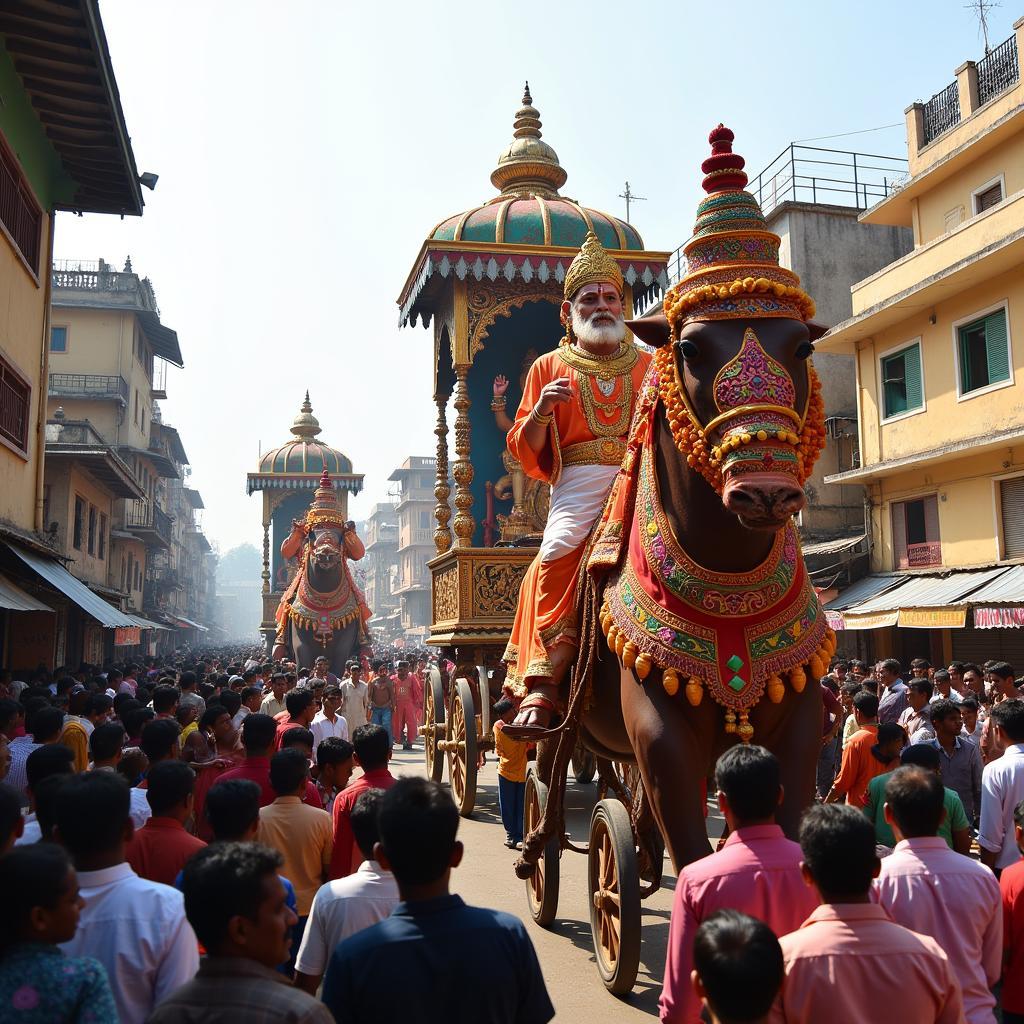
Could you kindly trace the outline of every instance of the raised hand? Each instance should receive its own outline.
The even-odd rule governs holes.
[[[503,375],[499,375],[494,378],[493,385],[493,396],[496,398],[504,397],[509,386],[509,380]]]

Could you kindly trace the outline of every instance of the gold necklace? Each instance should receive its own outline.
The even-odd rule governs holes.
[[[638,350],[632,344],[622,343],[618,351],[609,355],[594,355],[581,349],[574,343],[561,346],[558,350],[559,356],[565,364],[588,376],[594,376],[606,381],[614,378],[631,369],[638,360]]]

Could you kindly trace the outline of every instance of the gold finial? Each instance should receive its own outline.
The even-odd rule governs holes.
[[[525,82],[521,107],[514,118],[514,140],[499,158],[498,167],[492,172],[491,181],[503,195],[531,194],[557,198],[559,188],[566,182],[567,174],[560,165],[555,150],[542,140],[540,114],[533,104],[528,82]]]
[[[321,428],[317,419],[313,416],[308,389],[299,413],[293,421],[290,432],[301,438],[310,439],[321,433]]]
[[[621,293],[624,283],[623,275],[617,263],[605,250],[594,232],[588,231],[581,249],[571,263],[564,280],[564,297],[569,300],[584,285],[599,282],[607,282],[614,283]]]

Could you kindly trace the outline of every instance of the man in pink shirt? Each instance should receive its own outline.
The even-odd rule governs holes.
[[[799,833],[803,855],[802,872],[808,885],[814,888],[822,903],[799,929],[780,938],[787,976],[772,1012],[772,1024],[859,1024],[872,1019],[919,1024],[959,1024],[964,1020],[961,990],[948,958],[934,939],[911,931],[892,921],[883,908],[871,902],[871,883],[881,867],[875,851],[875,831],[868,819],[852,805],[815,805],[806,812]],[[954,914],[959,900],[949,910]]]
[[[818,904],[816,894],[805,885],[800,870],[801,850],[798,844],[787,839],[775,821],[775,813],[783,797],[778,760],[761,746],[737,744],[722,755],[714,770],[718,803],[731,833],[721,850],[684,867],[677,880],[670,929],[663,990],[659,1004],[661,1022],[699,1023],[702,1004],[691,983],[694,938],[701,923],[718,909],[736,909],[764,921],[779,935],[797,928]]]
[[[886,784],[884,814],[898,842],[892,855],[884,859],[874,886],[876,900],[898,924],[934,938],[945,951],[962,989],[966,1024],[992,1024],[996,1001],[989,988],[999,980],[1002,966],[1003,921],[999,885],[990,869],[954,851],[937,835],[944,813],[944,790],[939,776],[923,768],[907,766],[896,770]]]

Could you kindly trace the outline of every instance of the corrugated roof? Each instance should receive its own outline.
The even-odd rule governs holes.
[[[151,621],[139,615],[131,615],[131,617],[138,626],[145,629],[150,629],[168,631],[168,627]]]
[[[812,556],[828,554],[836,554],[854,547],[865,541],[866,535],[862,533],[856,536],[841,538],[809,544],[801,546],[804,556]]]
[[[1005,566],[977,571],[957,571],[944,576],[907,576],[900,585],[858,605],[855,610],[859,614],[925,607],[946,607],[975,601],[974,592],[979,588],[993,581],[1007,571]]]
[[[908,577],[901,575],[891,575],[887,576],[867,576],[856,582],[844,590],[835,598],[826,604],[826,609],[832,611],[842,611],[850,609],[890,588],[897,586]]]
[[[1024,603],[1024,565],[1017,565],[1008,569],[1001,575],[985,585],[971,595],[971,602],[977,604],[991,605],[995,604]]]
[[[44,579],[76,604],[80,608],[107,628],[132,627],[138,625],[132,617],[115,608],[69,572],[59,563],[13,544],[8,544],[9,549]]]
[[[23,590],[10,580],[0,574],[0,607],[19,612],[32,611],[40,611],[53,612],[54,610]]]

